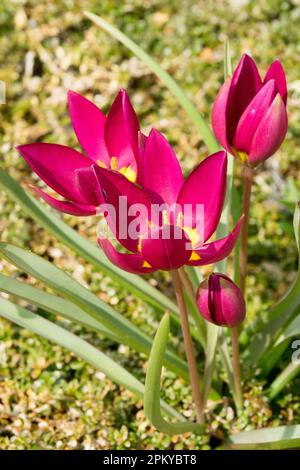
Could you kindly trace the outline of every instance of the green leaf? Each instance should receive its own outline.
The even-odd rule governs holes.
[[[295,449],[299,448],[300,444],[300,425],[292,425],[288,426],[282,426],[251,431],[247,431],[231,435],[227,441],[219,449],[238,450],[272,450]]]
[[[218,341],[218,336],[221,329],[217,326],[212,324],[208,324],[207,329],[206,358],[203,381],[204,385],[204,403],[206,403],[211,384],[214,371],[215,357]],[[231,209],[233,180],[234,164],[234,157],[228,153],[227,178],[227,189],[223,209],[218,227],[216,233],[218,239],[225,237],[230,232],[231,216]],[[231,64],[229,48],[229,42],[225,41],[225,53],[224,66],[225,77],[226,79],[231,70]],[[233,374],[231,363],[226,360],[228,356],[227,343],[223,342],[222,348],[220,350],[221,355],[225,354],[224,361],[229,367],[227,371],[229,375],[229,383],[232,384],[233,382],[232,378]],[[227,258],[214,265],[214,272],[227,273]]]
[[[300,306],[297,315],[298,315],[287,327],[279,337],[270,350],[265,355],[262,361],[260,361],[260,366],[262,370],[262,375],[266,376],[266,375],[270,373],[273,368],[277,365],[280,358],[290,344],[290,340],[294,337],[300,335]]]
[[[119,41],[126,47],[144,63],[148,66],[151,71],[160,79],[174,96],[182,107],[185,110],[200,133],[209,151],[213,152],[219,149],[219,146],[214,137],[209,127],[195,107],[193,103],[189,99],[183,90],[169,74],[147,53],[137,44],[122,32],[108,22],[99,16],[87,11],[83,14],[99,27],[105,31],[111,36]]]
[[[300,251],[299,239],[300,237],[300,203],[299,201],[296,205],[296,209],[295,209],[293,222],[295,235],[298,251],[299,253]]]
[[[291,382],[300,372],[300,363],[295,361],[296,362],[290,362],[290,363],[276,378],[272,383],[270,386],[269,391],[269,396],[272,401],[290,381]]]
[[[151,339],[128,320],[76,281],[73,278],[56,267],[51,263],[36,255],[30,252],[15,246],[4,243],[0,243],[0,253],[9,261],[20,269],[38,279],[50,287],[57,293],[78,305],[83,310],[89,315],[99,321],[116,336],[123,338],[123,343],[126,344],[140,352],[149,355],[152,343]],[[167,351],[165,365],[177,374],[186,379],[188,378],[188,371],[186,363],[177,357],[173,352]]]
[[[298,270],[296,278],[292,286],[281,300],[269,311],[266,323],[259,331],[255,332],[255,336],[251,343],[247,348],[244,355],[246,360],[252,365],[256,365],[263,366],[265,356],[271,349],[275,342],[288,324],[292,321],[299,311],[300,305],[300,253],[299,251]],[[299,204],[297,204],[294,220],[294,228],[296,241],[299,240],[300,229],[299,212]]]
[[[50,294],[32,286],[3,275],[0,272],[0,290],[16,297],[26,300],[35,305],[51,313],[58,314],[65,318],[83,326],[87,327],[119,343],[122,342],[122,338],[115,336],[110,330],[106,328],[96,319],[86,314],[86,312],[73,303],[67,300],[52,294]]]
[[[203,402],[205,405],[209,395],[211,386],[215,363],[215,356],[218,339],[219,332],[220,328],[215,325],[211,323],[207,323],[207,341],[205,350],[206,356],[203,378],[204,389],[203,390]]]
[[[146,375],[144,401],[144,411],[146,416],[156,429],[161,432],[172,435],[177,434],[182,434],[186,432],[193,432],[200,435],[203,431],[203,428],[199,424],[186,422],[184,417],[180,417],[179,422],[174,423],[170,423],[162,417],[160,403],[160,381],[162,368],[163,358],[164,357],[169,333],[170,325],[169,315],[165,314],[156,333],[151,351]]]
[[[81,235],[66,224],[54,213],[26,192],[14,179],[9,176],[7,172],[0,168],[0,184],[5,191],[15,202],[19,204],[24,211],[44,228],[51,233],[65,245],[72,249],[76,253],[92,264],[97,268],[103,271],[120,285],[161,311],[169,310],[171,312],[175,313],[178,321],[178,310],[176,305],[167,297],[158,290],[153,287],[146,281],[140,277],[126,272],[113,265],[105,256],[97,245],[86,240]]]
[[[0,315],[13,322],[25,328],[66,348],[83,359],[97,369],[102,371],[105,375],[118,384],[123,386],[139,397],[142,397],[144,393],[144,385],[125,369],[108,356],[74,334],[28,310],[12,303],[0,297]],[[165,403],[161,403],[162,408],[169,416],[177,418],[180,416],[173,408]]]

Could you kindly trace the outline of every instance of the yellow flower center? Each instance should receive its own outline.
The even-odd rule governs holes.
[[[111,157],[110,163],[110,167],[112,171],[117,171],[127,178],[129,181],[134,182],[136,181],[137,173],[129,166],[121,168],[119,168],[118,160],[117,157]],[[103,168],[107,168],[107,166],[102,161],[98,160],[97,162],[100,167]]]

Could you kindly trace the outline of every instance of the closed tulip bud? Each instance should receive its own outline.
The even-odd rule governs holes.
[[[197,294],[197,303],[200,314],[208,321],[219,326],[236,327],[244,320],[246,311],[246,305],[242,294],[240,290],[230,278],[223,274],[212,273],[209,278],[200,284]]]
[[[221,88],[214,103],[212,114],[212,124],[214,132],[221,145],[244,163],[254,166],[265,160],[276,152],[285,138],[288,122],[286,107],[287,95],[287,88],[285,74],[280,62],[276,59],[270,66],[264,79],[261,79],[255,63],[252,58],[244,54],[232,76],[227,79]]]

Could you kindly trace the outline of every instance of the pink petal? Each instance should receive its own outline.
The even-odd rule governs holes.
[[[255,63],[251,57],[244,53],[233,75],[232,79],[227,103],[226,122],[227,136],[228,142],[232,145],[237,125],[242,114],[250,102],[262,86],[261,80]]]
[[[91,203],[82,194],[77,185],[75,170],[82,168],[89,168],[93,162],[75,150],[62,145],[46,143],[34,143],[17,147],[17,149],[34,172],[50,187],[67,199],[72,200],[81,204],[87,204]]]
[[[186,263],[189,265],[196,266],[200,266],[212,264],[216,263],[221,260],[227,257],[231,252],[238,238],[242,224],[244,216],[242,216],[231,233],[225,237],[219,240],[204,245],[200,248],[193,251],[201,258],[198,260],[193,260]]]
[[[110,204],[115,208],[116,214],[116,221],[112,220],[111,215],[106,217],[110,227],[116,237],[125,248],[136,253],[138,244],[138,233],[136,239],[130,232],[131,224],[136,218],[138,214],[128,215],[129,208],[136,209],[143,216],[140,225],[140,232],[148,228],[148,219],[150,219],[151,203],[148,197],[139,187],[132,183],[126,178],[122,174],[94,166],[95,172],[104,195],[105,205]],[[106,211],[104,206],[104,212]]]
[[[184,226],[194,228],[198,224],[204,222],[204,241],[210,238],[216,229],[220,218],[226,192],[227,155],[224,151],[220,151],[213,154],[200,163],[196,168],[189,176],[185,182],[180,192],[178,199],[178,204],[182,207],[184,216]],[[204,213],[204,220],[199,220],[199,211],[197,215],[197,209],[200,209],[200,205],[203,205]],[[184,211],[184,204],[192,204],[192,211],[189,211],[188,205]],[[198,231],[201,232],[203,228],[200,226]]]
[[[54,198],[39,188],[38,187],[30,186],[31,188],[51,206],[58,211],[68,214],[76,216],[86,216],[95,215],[97,210],[96,206],[79,204],[68,201],[61,201]]]
[[[103,251],[107,257],[113,264],[122,269],[128,272],[136,274],[146,274],[155,271],[155,269],[143,266],[144,265],[144,261],[143,257],[139,254],[132,254],[122,253],[118,252],[110,242],[106,239],[99,238],[98,242]]]
[[[170,206],[176,202],[180,190],[183,184],[183,178],[181,168],[176,156],[171,146],[161,133],[154,129],[152,129],[146,142],[143,160],[143,187],[152,195],[154,200],[160,203],[165,203]]]
[[[184,231],[175,226],[164,225],[162,228],[153,228],[149,234],[149,238],[142,238],[141,247],[141,252],[146,261],[152,266],[157,269],[166,270],[177,269],[187,263],[191,255],[190,241]]]
[[[258,127],[253,139],[249,155],[249,162],[252,164],[262,161],[274,154],[278,149],[284,140],[288,126],[288,119],[285,105],[284,104],[280,95],[278,94],[275,98],[271,106]]]
[[[138,149],[139,147],[137,162],[137,176],[136,183],[142,186],[143,186],[144,165],[144,158],[145,148],[148,137],[145,135],[140,131],[138,133]]]
[[[265,84],[249,104],[242,115],[238,124],[234,141],[234,147],[238,150],[249,154],[253,137],[261,121],[271,105],[278,91],[274,80],[272,79]]]
[[[138,141],[139,123],[137,117],[125,90],[120,90],[109,111],[105,125],[105,139],[108,150],[111,157],[116,157],[118,161],[118,169],[130,166],[136,171],[136,161],[138,157]]]
[[[218,141],[228,152],[232,152],[230,143],[227,138],[227,118],[226,120],[228,98],[231,85],[231,78],[228,78],[224,83],[220,89],[216,98],[213,105],[212,114],[212,124],[213,130]]]
[[[277,58],[270,66],[265,77],[264,82],[266,84],[269,80],[274,79],[276,83],[279,92],[285,105],[286,105],[287,101],[287,86],[285,73],[283,68],[279,60]]]
[[[99,161],[103,162],[106,166],[110,167],[110,160],[104,139],[104,127],[106,118],[103,112],[95,105],[90,101],[79,94],[70,90],[68,93],[68,99],[69,111],[75,133],[80,144],[85,151],[89,158],[96,162]]]
[[[81,168],[75,171],[75,176],[76,184],[81,193],[83,197],[93,205],[98,206],[104,202],[103,195],[99,183],[97,176],[95,172],[94,165],[90,167],[86,168]]]

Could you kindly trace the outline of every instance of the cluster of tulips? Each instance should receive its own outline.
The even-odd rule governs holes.
[[[184,179],[180,165],[172,148],[164,136],[154,128],[147,137],[141,132],[139,122],[126,92],[121,89],[106,115],[90,101],[73,91],[68,94],[69,109],[73,127],[84,154],[66,146],[47,143],[35,143],[19,146],[18,150],[34,172],[53,190],[63,197],[58,199],[37,187],[33,190],[56,210],[76,216],[103,215],[121,249],[101,234],[98,238],[99,245],[111,262],[126,271],[138,274],[147,274],[159,270],[171,270],[175,284],[178,288],[178,270],[184,266],[200,266],[213,264],[227,257],[235,246],[241,231],[241,263],[246,264],[243,249],[246,239],[250,192],[244,203],[244,212],[231,232],[222,239],[210,241],[220,222],[226,191],[227,151],[242,163],[250,176],[258,165],[276,152],[284,139],[287,131],[287,114],[286,109],[287,91],[285,74],[279,60],[273,61],[262,81],[255,63],[249,55],[243,55],[232,76],[228,77],[217,95],[212,112],[212,126],[216,137],[223,149],[207,157]],[[197,303],[200,314],[208,321],[220,326],[236,327],[243,321],[246,311],[244,296],[244,273],[241,265],[241,279],[239,287],[226,274],[214,273],[200,284],[197,294]],[[187,353],[189,348],[188,332],[183,331]],[[128,210],[119,202],[126,199]],[[162,212],[152,208],[163,207]],[[135,231],[130,230],[134,225]]]

